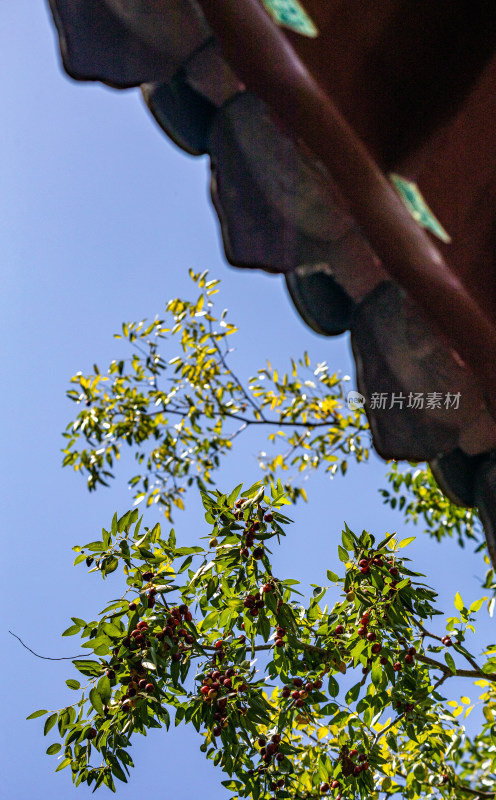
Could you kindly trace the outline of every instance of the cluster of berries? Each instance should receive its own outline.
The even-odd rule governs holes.
[[[451,638],[447,635],[444,635],[441,640],[443,644],[447,647],[448,647],[452,646],[452,642]]]
[[[125,637],[122,642],[124,646],[132,650],[138,648],[142,651],[150,646],[152,637],[163,643],[165,636],[171,640],[175,647],[172,656],[172,660],[180,662],[187,645],[192,645],[195,640],[193,635],[186,628],[181,627],[183,619],[188,622],[192,621],[192,614],[185,604],[170,609],[170,613],[166,620],[166,624],[162,629],[156,630],[151,629],[147,620],[141,620],[131,632],[129,636]],[[132,601],[129,605],[129,611],[137,610],[138,604]],[[171,647],[165,641],[162,648],[166,651]]]
[[[393,577],[399,576],[399,571],[392,560],[384,560],[380,555],[368,558],[362,558],[358,563],[361,574],[367,575],[370,571],[370,566],[386,567],[390,575]],[[394,595],[398,582],[393,580],[390,584],[390,588],[388,594],[390,596]],[[347,599],[353,599],[353,592],[349,592],[347,595]],[[408,584],[412,584],[410,580]]]
[[[143,648],[147,646],[149,642],[148,639],[148,622],[145,620],[141,620],[143,621],[138,622],[136,628],[131,631],[130,635],[136,644],[141,648]]]
[[[322,681],[318,679],[314,681],[307,681],[306,684],[302,678],[297,677],[293,679],[293,690],[288,686],[284,686],[281,691],[281,696],[286,699],[291,697],[296,707],[301,708],[304,704],[305,699],[315,690],[319,691],[322,687]]]
[[[255,520],[247,523],[244,536],[241,542],[240,555],[244,558],[250,557],[250,549],[254,548],[252,554],[255,559],[261,559],[264,555],[264,549],[262,545],[255,546],[255,540],[260,529],[260,520]],[[240,507],[244,501],[243,499],[238,499],[235,504],[235,508],[234,515],[236,519],[242,519],[242,514]],[[264,516],[264,522],[269,523],[273,522],[273,515],[268,511]]]
[[[359,754],[357,749],[353,749],[349,751],[349,758],[352,762],[358,755],[357,761],[359,762],[354,767],[351,763],[352,771],[349,772],[355,777],[357,777],[363,772],[364,772],[370,769],[366,754],[363,753]],[[336,779],[331,782],[332,783],[325,782],[321,784],[320,789],[321,794],[326,794],[331,790],[340,790],[340,782]],[[336,800],[342,800],[342,796],[340,792],[336,797]]]
[[[185,644],[194,644],[194,636],[188,630],[181,626],[183,619],[188,622],[192,622],[192,615],[187,605],[183,604],[177,607],[173,607],[170,611],[170,615],[166,618],[166,625],[157,637],[161,640],[166,636],[172,639],[173,643],[177,644],[180,639],[184,639]]]
[[[281,740],[281,736],[278,734],[271,735],[270,742],[264,737],[260,737],[257,742],[257,743],[260,748],[260,754],[264,763],[261,767],[260,771],[262,771],[264,766],[268,766],[273,759],[278,762],[284,761],[284,754],[278,751]]]
[[[413,711],[415,707],[416,706],[412,703],[398,701],[395,703],[395,707],[398,711],[407,713]]]
[[[361,618],[361,625],[358,629],[358,635],[365,638],[370,642],[374,642],[377,638],[377,634],[373,631],[369,631],[368,626],[370,622],[370,614],[366,611]]]
[[[374,655],[379,655],[382,650],[382,644],[376,641],[377,635],[375,631],[369,630],[370,618],[370,613],[365,611],[360,620],[360,626],[357,630],[358,635],[363,638],[366,638],[368,642],[372,643],[371,652]],[[404,662],[407,664],[413,664],[415,660],[416,648],[412,646],[407,651],[404,656]],[[342,635],[345,629],[343,625],[338,625],[334,630],[334,635]],[[396,661],[393,665],[393,669],[397,672],[401,671],[402,665],[400,661]],[[381,657],[380,661],[381,665],[385,665],[389,660],[385,657]],[[362,671],[366,674],[369,668],[364,667]],[[371,663],[372,659],[368,658],[368,663]]]
[[[155,604],[156,600],[157,589],[153,586],[151,586],[148,591],[147,596],[147,604],[148,608],[153,608]],[[144,581],[149,582],[153,579],[154,576],[152,571],[147,571],[142,573],[142,577]]]
[[[263,584],[262,590],[255,595],[251,594],[247,595],[243,602],[244,607],[247,609],[249,614],[254,617],[258,616],[260,610],[264,608],[265,605],[264,594],[271,592],[273,587],[270,583]]]
[[[404,660],[406,664],[413,664],[415,660],[416,648],[412,646],[407,651],[404,655]],[[394,671],[398,672],[402,670],[402,665],[400,661],[396,661],[393,665]],[[381,658],[381,664],[383,661]]]
[[[363,574],[369,574],[371,566],[376,566],[380,567],[385,566],[393,577],[396,577],[399,573],[398,567],[395,567],[393,562],[389,560],[384,561],[384,559],[380,556],[372,556],[368,558],[362,558],[359,562],[360,572]]]
[[[227,713],[226,715],[228,701],[235,698],[238,693],[246,690],[247,686],[242,677],[238,676],[234,668],[230,667],[223,672],[217,669],[209,672],[204,677],[200,688],[200,692],[203,696],[205,702],[212,703],[214,710],[213,719],[217,723],[213,730],[213,735],[217,737],[221,735],[222,729],[228,726]],[[245,711],[243,706],[238,709],[242,715]],[[236,686],[233,685],[233,681],[240,684]]]
[[[140,661],[136,666],[131,668],[131,672],[130,677],[125,694],[120,699],[122,710],[127,713],[130,709],[136,705],[136,702],[140,695],[154,694],[155,687],[148,676],[146,671]],[[111,669],[107,673],[108,677],[112,679],[115,675]]]
[[[368,627],[370,623],[370,614],[366,611],[361,618],[361,624],[357,631],[360,636],[367,639],[368,642],[372,643],[371,652],[374,655],[379,655],[382,649],[382,644],[376,641],[377,635],[375,631],[369,629]],[[381,657],[381,664],[385,664],[388,660]],[[368,671],[365,667],[364,672]]]
[[[275,644],[275,647],[279,648],[283,648],[285,643],[284,638],[286,634],[286,630],[283,626],[278,626],[276,632],[276,636],[274,644]]]
[[[272,791],[276,791],[279,789],[283,789],[285,785],[285,778],[281,778],[276,781],[273,781],[271,785],[271,789]],[[276,800],[276,797],[272,797],[268,800]]]
[[[253,557],[257,559],[263,558],[264,550],[262,546],[255,547],[255,539],[260,528],[260,522],[257,520],[250,523],[245,530],[245,535],[241,543],[240,555],[244,558],[248,558],[250,554],[250,549],[253,548]]]

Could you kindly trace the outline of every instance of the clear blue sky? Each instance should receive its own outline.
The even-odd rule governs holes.
[[[2,662],[2,796],[16,800],[87,797],[88,788],[73,789],[67,770],[55,775],[56,758],[43,754],[55,737],[42,738],[40,721],[23,721],[36,708],[56,709],[75,699],[63,681],[74,674],[70,662],[39,661],[7,634],[10,628],[43,655],[64,656],[79,652],[76,639],[59,638],[72,615],[93,619],[106,601],[121,594],[118,576],[103,583],[80,567],[73,570],[71,546],[93,540],[115,511],[122,513],[132,504],[123,476],[108,489],[89,496],[83,479],[61,468],[61,434],[75,408],[64,396],[70,375],[106,364],[124,351],[112,337],[125,320],[135,320],[161,313],[167,298],[191,293],[187,270],[205,270],[222,279],[222,304],[239,327],[235,365],[246,378],[267,358],[284,368],[307,348],[313,361],[327,360],[331,367],[354,375],[347,336],[329,340],[308,331],[291,307],[281,278],[229,268],[221,252],[217,222],[208,198],[207,161],[186,156],[165,139],[144,108],[138,91],[118,92],[95,85],[74,83],[62,73],[51,20],[44,1],[17,0],[0,5],[0,246],[3,290],[1,303],[2,391],[0,396],[2,429]],[[353,470],[346,479],[316,478],[307,487],[310,503],[293,509],[295,524],[276,558],[279,576],[300,578],[305,584],[325,582],[325,569],[337,564],[336,545],[344,519],[351,527],[380,533],[402,527],[401,517],[385,510],[378,492],[386,468],[377,460]],[[138,736],[133,751],[136,768],[128,786],[118,785],[121,797],[151,796],[216,798],[229,796],[219,785],[221,777],[199,751],[198,734],[181,727],[172,733],[154,732],[145,740]],[[437,544],[420,534],[409,554],[440,595],[441,608],[452,616],[454,592],[460,588],[467,603],[481,595],[476,577],[484,572],[481,558],[459,550],[454,543]],[[218,482],[227,490],[240,480],[250,483],[258,478],[255,455],[261,443],[255,439],[241,443]],[[196,501],[191,497],[191,511],[178,517],[176,527],[183,542],[204,534]],[[483,610],[480,615],[488,638],[493,624]],[[471,686],[462,685],[459,692],[471,695]]]

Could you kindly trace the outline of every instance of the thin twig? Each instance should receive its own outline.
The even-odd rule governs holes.
[[[261,419],[264,420],[264,416],[262,410],[257,405],[249,393],[248,393],[239,379],[232,369],[227,364],[225,358],[218,345],[214,335],[211,321],[209,319],[209,327],[211,339],[223,366],[227,373],[232,375],[232,376],[237,383],[246,399],[254,409],[256,413],[260,415]]]
[[[444,644],[443,642],[443,638],[426,630],[424,626],[418,620],[414,620],[414,622],[424,635],[439,641]],[[469,654],[464,653],[462,654],[475,670],[481,672],[481,669],[477,663]]]
[[[87,654],[80,654],[76,656],[55,658],[53,657],[48,657],[40,655],[27,646],[22,640],[22,639],[11,631],[7,631],[20,642],[22,646],[38,658],[45,660],[57,661],[62,660],[72,660],[78,658],[88,658]]]
[[[448,673],[444,673],[439,680],[435,683],[433,687],[433,691],[434,691],[439,688],[439,687],[449,676],[449,674]]]
[[[384,735],[400,721],[404,714],[402,713],[397,717],[388,725],[376,734],[373,740],[372,744],[370,748],[371,752],[375,748],[380,738]]]

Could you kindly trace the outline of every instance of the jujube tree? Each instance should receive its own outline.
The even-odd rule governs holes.
[[[345,474],[348,460],[365,461],[370,453],[365,414],[345,408],[345,381],[322,364],[312,368],[306,355],[285,375],[267,365],[244,385],[229,368],[228,337],[236,330],[224,315],[215,318],[212,298],[217,288],[204,274],[192,276],[202,291],[196,303],[176,299],[167,304],[168,320],[125,324],[122,333],[134,350],[129,361],[113,361],[107,374],[75,375],[69,394],[82,409],[66,431],[65,463],[86,474],[90,490],[109,481],[124,442],[134,448],[140,472],[130,479],[136,503],[163,508],[170,528],[173,507],[182,508],[185,489],[196,484],[205,512],[204,543],[178,548],[173,528],[164,535],[160,524],[146,527],[137,507],[114,519],[101,538],[76,548],[76,561],[104,577],[123,571],[123,591],[92,622],[74,616],[65,636],[80,635],[89,657],[73,660],[80,677],[66,682],[78,694],[74,703],[61,709],[35,712],[31,717],[45,716],[45,735],[57,727],[59,739],[46,750],[61,757],[57,770],[70,768],[74,782],[114,788],[114,779],[126,780],[133,762],[129,750],[134,734],[165,725],[192,724],[200,735],[200,748],[226,775],[223,785],[235,796],[260,800],[330,796],[341,798],[493,797],[496,744],[495,723],[496,647],[488,645],[477,658],[467,648],[466,636],[485,600],[493,613],[494,575],[489,569],[484,580],[485,595],[467,608],[459,592],[454,599],[457,615],[441,621],[435,591],[412,570],[403,550],[413,539],[387,535],[379,542],[367,530],[357,534],[344,525],[336,558],[331,552],[327,586],[313,585],[307,601],[294,579],[274,575],[271,556],[291,521],[282,510],[306,496],[297,478],[318,468]],[[428,469],[390,465],[384,499],[436,538],[456,534],[461,544],[472,538],[483,548],[477,514],[451,505],[437,488]],[[224,494],[214,486],[215,471],[240,434],[249,427],[265,430],[276,455],[259,454],[262,479],[244,492],[241,485]],[[485,721],[476,737],[469,737],[459,722],[475,705],[464,695],[459,702],[444,696],[451,677],[464,677],[479,686]],[[166,361],[158,346],[164,340],[179,341],[179,351]]]

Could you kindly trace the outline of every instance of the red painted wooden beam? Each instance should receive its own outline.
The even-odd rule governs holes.
[[[251,91],[267,103],[325,165],[348,202],[350,210],[388,272],[418,304],[443,337],[479,379],[487,395],[487,401],[496,420],[496,328],[452,271],[426,232],[417,225],[363,144],[332,101],[318,84],[286,38],[257,0],[197,0],[221,45],[225,58],[239,77]]]

